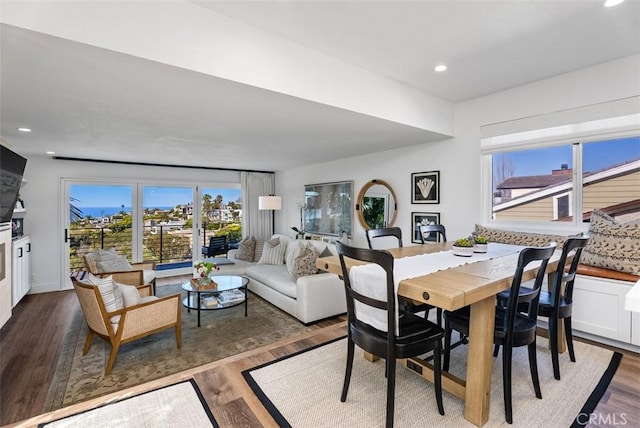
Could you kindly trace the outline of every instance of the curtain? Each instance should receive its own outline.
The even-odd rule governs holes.
[[[273,173],[246,172],[241,172],[241,180],[243,219],[242,229],[243,231],[243,237],[255,236],[256,238],[267,239],[271,237],[273,233],[273,227],[272,216],[275,215],[274,211],[266,210],[260,211],[258,208],[259,196],[275,195],[275,177]]]

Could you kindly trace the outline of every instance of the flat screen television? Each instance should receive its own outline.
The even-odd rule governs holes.
[[[0,223],[10,222],[12,218],[14,208],[17,201],[20,187],[22,182],[22,178],[26,164],[26,159],[14,152],[4,146],[0,145]]]

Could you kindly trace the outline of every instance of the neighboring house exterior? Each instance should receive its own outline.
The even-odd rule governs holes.
[[[575,212],[572,203],[572,171],[566,167],[546,176],[525,176],[508,178],[496,187],[502,194],[502,201],[493,205],[493,219],[548,221],[570,221]],[[628,163],[593,173],[585,174],[583,181],[584,190],[582,220],[588,222],[590,212],[597,208],[613,214],[619,213],[635,218],[640,216],[640,159]]]

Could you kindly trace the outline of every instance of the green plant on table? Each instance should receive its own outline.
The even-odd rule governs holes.
[[[473,247],[473,241],[468,238],[461,238],[457,240],[456,240],[453,245],[459,247]]]
[[[475,243],[476,244],[486,244],[488,243],[488,239],[484,236],[482,235],[478,235],[474,237],[473,240]]]

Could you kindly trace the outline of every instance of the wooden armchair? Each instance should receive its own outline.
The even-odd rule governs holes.
[[[87,354],[91,346],[94,335],[98,335],[111,344],[112,348],[104,374],[108,375],[111,371],[120,345],[169,328],[174,328],[177,347],[181,349],[181,312],[180,295],[176,294],[160,298],[151,295],[151,285],[137,287],[141,298],[139,304],[110,312],[106,308],[98,286],[85,284],[72,277],[72,282],[89,329],[82,355]]]
[[[99,268],[97,252],[90,252],[83,255],[85,266],[88,272],[96,276],[103,278],[108,276],[112,276],[114,281],[124,284],[139,286],[137,285],[151,284],[153,293],[155,296],[155,262],[149,262],[131,263],[132,270],[104,271]]]

